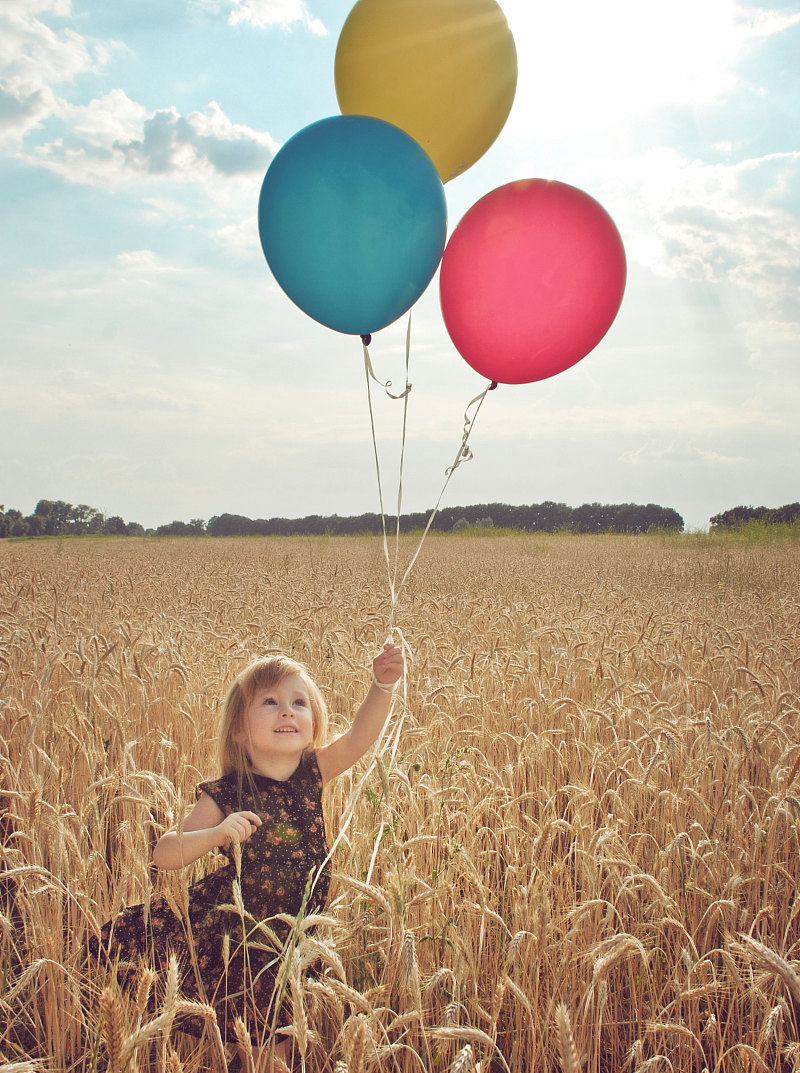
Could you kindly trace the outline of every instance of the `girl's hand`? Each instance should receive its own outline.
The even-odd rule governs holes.
[[[402,678],[404,665],[404,657],[402,648],[388,640],[384,645],[382,650],[373,661],[373,674],[376,681],[379,685],[393,685]]]
[[[230,813],[217,827],[216,831],[219,838],[217,845],[222,846],[230,843],[239,844],[249,839],[257,828],[262,822],[258,815],[249,811]]]

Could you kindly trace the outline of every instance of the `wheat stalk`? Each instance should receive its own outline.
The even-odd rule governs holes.
[[[776,977],[783,981],[796,1003],[800,1004],[800,974],[783,958],[769,947],[746,934],[740,934],[742,948],[749,953],[750,957],[762,965]]]
[[[121,1073],[124,1041],[124,1030],[122,1024],[122,1016],[118,992],[113,987],[105,987],[101,993],[99,999],[99,1005],[103,1020],[103,1036],[110,1073]]]
[[[255,1060],[255,1056],[249,1031],[241,1017],[236,1017],[234,1021],[234,1033],[237,1041],[239,1057],[242,1064],[243,1073],[256,1073]]]
[[[555,1016],[558,1038],[560,1061],[562,1073],[580,1073],[580,1064],[574,1039],[568,1011],[565,1005],[561,1004],[556,1007]]]
[[[418,995],[420,986],[416,941],[414,934],[409,931],[405,931],[402,938],[399,960],[399,978],[402,989],[409,994]]]
[[[352,1019],[354,1023],[346,1037],[348,1045],[347,1058],[347,1066],[350,1073],[363,1073],[366,1045],[369,1032],[367,1023],[363,1015],[358,1014]]]
[[[450,1066],[450,1073],[474,1073],[475,1067],[474,1053],[471,1044],[467,1043],[459,1050]]]

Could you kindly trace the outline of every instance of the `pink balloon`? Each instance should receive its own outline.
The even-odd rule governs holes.
[[[445,325],[456,348],[469,365],[488,379],[507,384],[529,383],[555,375],[578,362],[600,342],[614,320],[622,300],[627,276],[624,246],[613,220],[598,202],[579,189],[557,181],[532,179],[512,182],[491,191],[470,208],[454,230],[444,252],[440,274],[440,302]]]

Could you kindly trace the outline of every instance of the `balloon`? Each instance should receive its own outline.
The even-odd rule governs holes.
[[[262,185],[258,210],[259,235],[267,262],[281,288],[308,316],[342,333],[366,335],[391,323],[411,307],[427,286],[440,261],[445,242],[447,223],[444,190],[432,162],[416,142],[400,129],[376,118],[359,116],[334,116],[310,124],[287,141],[271,162]]]
[[[515,181],[491,191],[470,208],[454,230],[444,253],[440,274],[440,299],[443,318],[453,343],[466,362],[487,379],[508,384],[527,383],[548,378],[577,363],[597,345],[609,329],[621,304],[627,274],[624,247],[613,221],[600,204],[583,191],[564,183],[540,179]]]
[[[443,181],[458,175],[480,158],[498,136],[510,112],[516,89],[517,59],[513,37],[503,14],[495,0],[357,0],[340,33],[335,60],[335,86],[342,113],[371,115],[387,120],[407,131],[431,156]]]

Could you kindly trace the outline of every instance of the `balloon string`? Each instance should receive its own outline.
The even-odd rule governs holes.
[[[391,382],[382,382],[375,376],[368,349],[372,339],[369,335],[362,336],[368,401],[380,507],[384,549],[390,593],[389,640],[397,636],[410,661],[413,654],[403,632],[394,622],[394,615],[399,596],[419,555],[453,473],[462,463],[473,458],[468,442],[478,414],[488,392],[499,386],[494,380],[478,395],[469,402],[465,410],[462,436],[454,462],[445,470],[445,481],[413,556],[405,571],[398,588],[400,518],[402,507],[402,484],[407,424],[408,398],[411,387],[409,380],[411,318],[410,313],[406,336],[406,389],[401,395],[393,395],[386,390],[391,399],[404,399],[404,405],[395,540],[394,571],[390,562],[379,458],[375,429],[370,383],[371,379],[387,389]],[[383,763],[387,778],[394,766],[408,708],[408,680],[406,667],[403,668],[401,716],[387,737],[385,730],[363,775],[351,792],[344,809],[339,829],[326,859],[313,880],[314,887],[322,867],[331,859],[335,850],[344,838],[351,821],[363,787],[378,763]],[[365,881],[367,886],[371,881],[382,834],[376,836]],[[394,696],[387,721],[388,726],[397,696]],[[388,762],[383,761],[386,752],[390,753]]]
[[[420,553],[425,540],[437,514],[443,497],[454,472],[459,466],[473,458],[473,454],[468,445],[469,438],[473,429],[478,414],[489,391],[495,390],[498,385],[496,381],[491,381],[486,388],[469,402],[465,410],[462,437],[454,462],[445,471],[445,480],[435,505],[428,520],[415,552],[405,571],[399,586],[393,586],[393,600],[397,600]],[[470,414],[470,410],[475,406],[474,413]]]
[[[378,494],[381,519],[384,559],[385,558],[390,591],[390,614],[389,623],[390,637],[396,601],[395,591],[388,546],[385,509],[383,498],[380,464],[376,438],[370,379],[382,384],[385,390],[391,382],[384,384],[375,376],[368,349],[371,339],[370,335],[363,335],[362,341],[368,404],[374,457],[375,463]],[[408,396],[408,385],[404,395]]]
[[[469,402],[465,410],[462,436],[454,462],[445,472],[445,481],[412,559],[405,571],[398,588],[400,519],[402,508],[403,474],[407,426],[408,400],[411,387],[409,380],[411,318],[410,313],[406,336],[406,386],[403,394],[395,395],[388,391],[392,381],[382,382],[375,375],[368,349],[372,338],[368,335],[362,336],[365,375],[382,526],[384,556],[386,561],[390,595],[389,639],[397,636],[409,659],[414,658],[403,631],[393,622],[399,595],[419,555],[425,539],[430,529],[452,475],[459,466],[473,457],[468,442],[478,413],[488,392],[496,388],[498,383],[492,382],[478,395]],[[379,457],[375,429],[370,380],[380,384],[391,399],[404,399],[404,404],[395,536],[394,569],[390,561]],[[378,764],[383,764],[387,779],[394,766],[408,708],[408,680],[406,667],[403,668],[401,716],[388,734],[384,730],[366,769],[351,791],[344,808],[338,831],[324,862],[316,871],[312,883],[313,891],[323,870],[346,835],[362,793],[362,789]],[[382,832],[376,835],[365,881],[369,886],[376,863]],[[385,727],[388,727],[396,699],[394,695]],[[383,759],[388,751],[388,762]]]
[[[392,382],[382,382],[375,376],[368,349],[372,339],[369,335],[362,336],[367,392],[382,525],[384,554],[387,566],[391,605],[389,624],[389,639],[396,634],[409,658],[414,657],[402,631],[394,622],[394,615],[399,595],[419,554],[438,510],[445,491],[454,472],[462,463],[473,458],[468,443],[478,413],[487,393],[497,387],[497,382],[490,383],[485,390],[471,400],[466,407],[461,441],[453,464],[445,471],[446,479],[419,543],[398,587],[400,518],[402,507],[402,483],[407,425],[408,399],[411,387],[409,379],[411,319],[410,314],[406,336],[406,387],[402,395],[393,395],[388,390]],[[375,429],[370,380],[382,385],[390,399],[404,399],[404,407],[395,538],[394,570],[390,564],[379,457]],[[385,729],[363,774],[353,787],[345,804],[338,831],[325,860],[316,871],[312,881],[311,890],[315,888],[321,874],[344,839],[362,795],[362,790],[378,763],[383,763],[387,778],[394,766],[408,708],[408,685],[407,670],[404,666],[401,714],[388,736]],[[376,862],[382,831],[376,837],[365,881],[369,886]],[[396,699],[395,694],[386,723],[388,727]],[[389,751],[388,763],[382,760]]]
[[[391,601],[389,625],[389,640],[396,634],[410,659],[412,654],[403,633],[393,622],[396,603],[395,581],[398,570],[399,524],[402,496],[402,474],[408,401],[411,385],[408,380],[410,341],[410,314],[406,346],[406,386],[403,394],[395,395],[388,391],[392,381],[381,382],[374,373],[368,349],[372,336],[362,335],[362,341],[368,402],[382,524],[384,555],[386,561]],[[404,398],[403,445],[401,455],[394,574],[390,563],[379,457],[375,429],[370,380],[380,383],[390,398],[397,400]],[[354,815],[356,806],[362,797],[362,790],[377,765],[382,762],[387,750],[392,750],[389,760],[385,767],[387,777],[394,765],[407,710],[407,671],[404,666],[403,676],[401,716],[387,738],[386,733],[397,697],[393,695],[389,713],[383,731],[365,771],[352,789],[344,807],[337,834],[324,861],[316,870],[311,883],[311,892],[315,889],[320,876],[344,838]],[[377,835],[365,881],[370,883],[382,834]]]
[[[394,395],[388,391],[391,381],[382,382],[374,373],[368,349],[371,339],[369,335],[362,336],[368,401],[380,507],[384,555],[386,563],[390,596],[389,639],[396,631],[410,658],[412,653],[400,630],[396,626],[394,621],[396,608],[400,594],[418,557],[438,511],[445,492],[454,472],[461,464],[472,459],[473,455],[468,443],[475,421],[487,394],[498,386],[497,381],[490,382],[485,389],[471,400],[465,409],[462,436],[454,461],[445,471],[445,480],[413,556],[398,586],[400,530],[400,521],[402,510],[403,473],[407,428],[408,398],[411,388],[409,380],[411,317],[409,313],[406,337],[406,387],[402,394]],[[390,398],[404,401],[395,537],[394,564],[393,569],[390,559],[386,521],[370,384],[371,379],[382,386]]]
[[[371,336],[367,335],[361,337],[364,351],[365,367],[369,385],[370,378],[383,387],[388,397],[394,400],[398,400],[407,398],[412,386],[409,382],[406,375],[406,383],[405,390],[400,394],[392,394],[388,389],[393,386],[391,380],[381,381],[375,374],[368,348],[371,341]],[[407,339],[406,372],[408,375],[408,338],[410,335],[410,315]]]
[[[414,658],[403,632],[394,622],[397,594],[395,588],[399,565],[400,516],[402,508],[403,471],[409,397],[412,386],[408,379],[410,348],[411,316],[409,312],[406,340],[406,389],[400,394],[393,394],[388,390],[392,381],[383,382],[375,375],[368,348],[371,342],[371,335],[362,336],[367,394],[381,518],[384,555],[390,592],[390,609],[388,625],[388,639],[392,640],[397,636],[408,658]],[[393,570],[390,560],[379,457],[375,429],[370,380],[383,386],[388,397],[394,400],[404,399],[402,437],[395,534],[394,565]],[[403,671],[400,717],[388,735],[385,728],[389,725],[398,694],[393,695],[389,713],[383,731],[365,771],[352,790],[344,807],[337,834],[324,861],[315,874],[312,884],[313,890],[321,873],[346,835],[365,785],[378,764],[383,764],[387,779],[394,766],[408,708],[408,681],[406,664]],[[382,836],[382,830],[376,837],[364,883],[370,885]],[[390,751],[388,763],[382,758]]]
[[[404,394],[404,400],[399,473],[395,539],[394,569],[390,585],[393,596],[390,614],[390,632],[394,625],[394,616],[397,599],[396,583],[399,570],[400,524],[402,509],[403,481],[408,409],[408,399],[411,386],[409,379],[410,349],[411,333],[411,313],[409,310],[406,335],[405,360],[405,370],[406,390]]]

